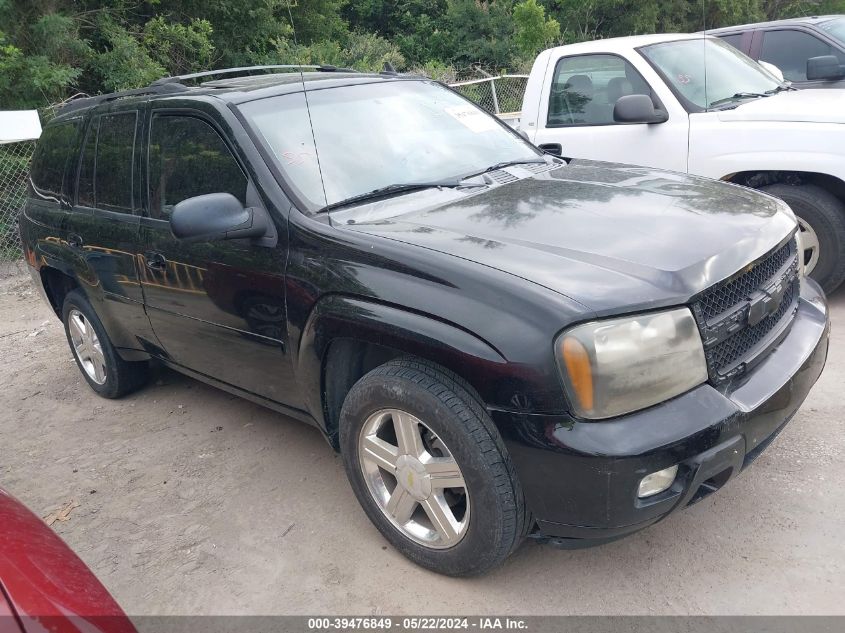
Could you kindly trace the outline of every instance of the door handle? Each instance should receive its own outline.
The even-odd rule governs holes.
[[[153,271],[162,272],[166,270],[167,266],[167,262],[165,258],[161,253],[155,252],[147,252],[145,254],[146,266]]]
[[[83,241],[80,235],[71,233],[67,237],[67,243],[70,248],[77,249],[83,249]]]

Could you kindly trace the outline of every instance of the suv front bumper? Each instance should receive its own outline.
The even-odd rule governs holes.
[[[641,529],[717,490],[746,467],[764,450],[797,411],[823,370],[828,350],[829,320],[823,294],[814,281],[804,279],[797,313],[787,336],[752,373],[718,388],[705,384],[667,402],[633,414],[601,422],[579,420],[568,416],[536,415],[494,410],[490,412],[506,443],[518,473],[528,505],[538,522],[539,536],[554,537],[558,544],[576,547],[604,542]],[[637,497],[638,484],[645,475],[679,464],[678,474],[670,489],[644,500]]]

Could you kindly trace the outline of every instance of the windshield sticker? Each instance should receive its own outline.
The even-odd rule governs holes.
[[[301,151],[297,152],[291,151],[284,151],[281,155],[285,160],[287,165],[302,165],[311,162],[313,157],[311,151]]]
[[[445,108],[446,112],[473,132],[480,133],[497,129],[498,125],[492,117],[468,104],[449,107]]]

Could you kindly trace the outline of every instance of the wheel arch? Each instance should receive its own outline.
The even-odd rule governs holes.
[[[792,170],[748,170],[724,175],[720,180],[749,187],[755,189],[768,185],[781,183],[796,186],[804,184],[812,184],[820,187],[830,192],[840,200],[845,202],[845,181],[836,176],[820,172]]]
[[[296,376],[305,398],[306,406],[334,447],[338,448],[338,425],[340,409],[347,393],[362,376],[385,362],[403,356],[411,356],[434,363],[454,373],[468,383],[485,402],[493,395],[489,387],[507,361],[492,345],[470,332],[436,318],[387,304],[344,295],[332,295],[321,300],[313,310],[303,329],[298,352]]]
[[[51,265],[44,265],[38,270],[41,281],[42,287],[47,298],[57,317],[61,319],[64,299],[70,291],[81,287],[77,279],[67,271]]]
[[[770,195],[780,196],[789,202],[801,222],[806,223],[817,235],[807,243],[815,245],[815,255],[804,250],[803,256],[805,263],[809,264],[808,273],[829,293],[835,290],[845,279],[845,257],[842,250],[845,245],[845,183],[840,178],[822,173],[785,171],[765,172],[743,172],[735,175],[733,181],[750,187],[757,188]]]

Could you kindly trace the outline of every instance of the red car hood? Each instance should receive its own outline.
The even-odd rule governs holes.
[[[108,592],[87,567],[59,537],[54,531],[12,496],[0,489],[0,619],[9,612],[17,618],[17,623],[25,633],[77,633],[136,633],[134,626]]]

